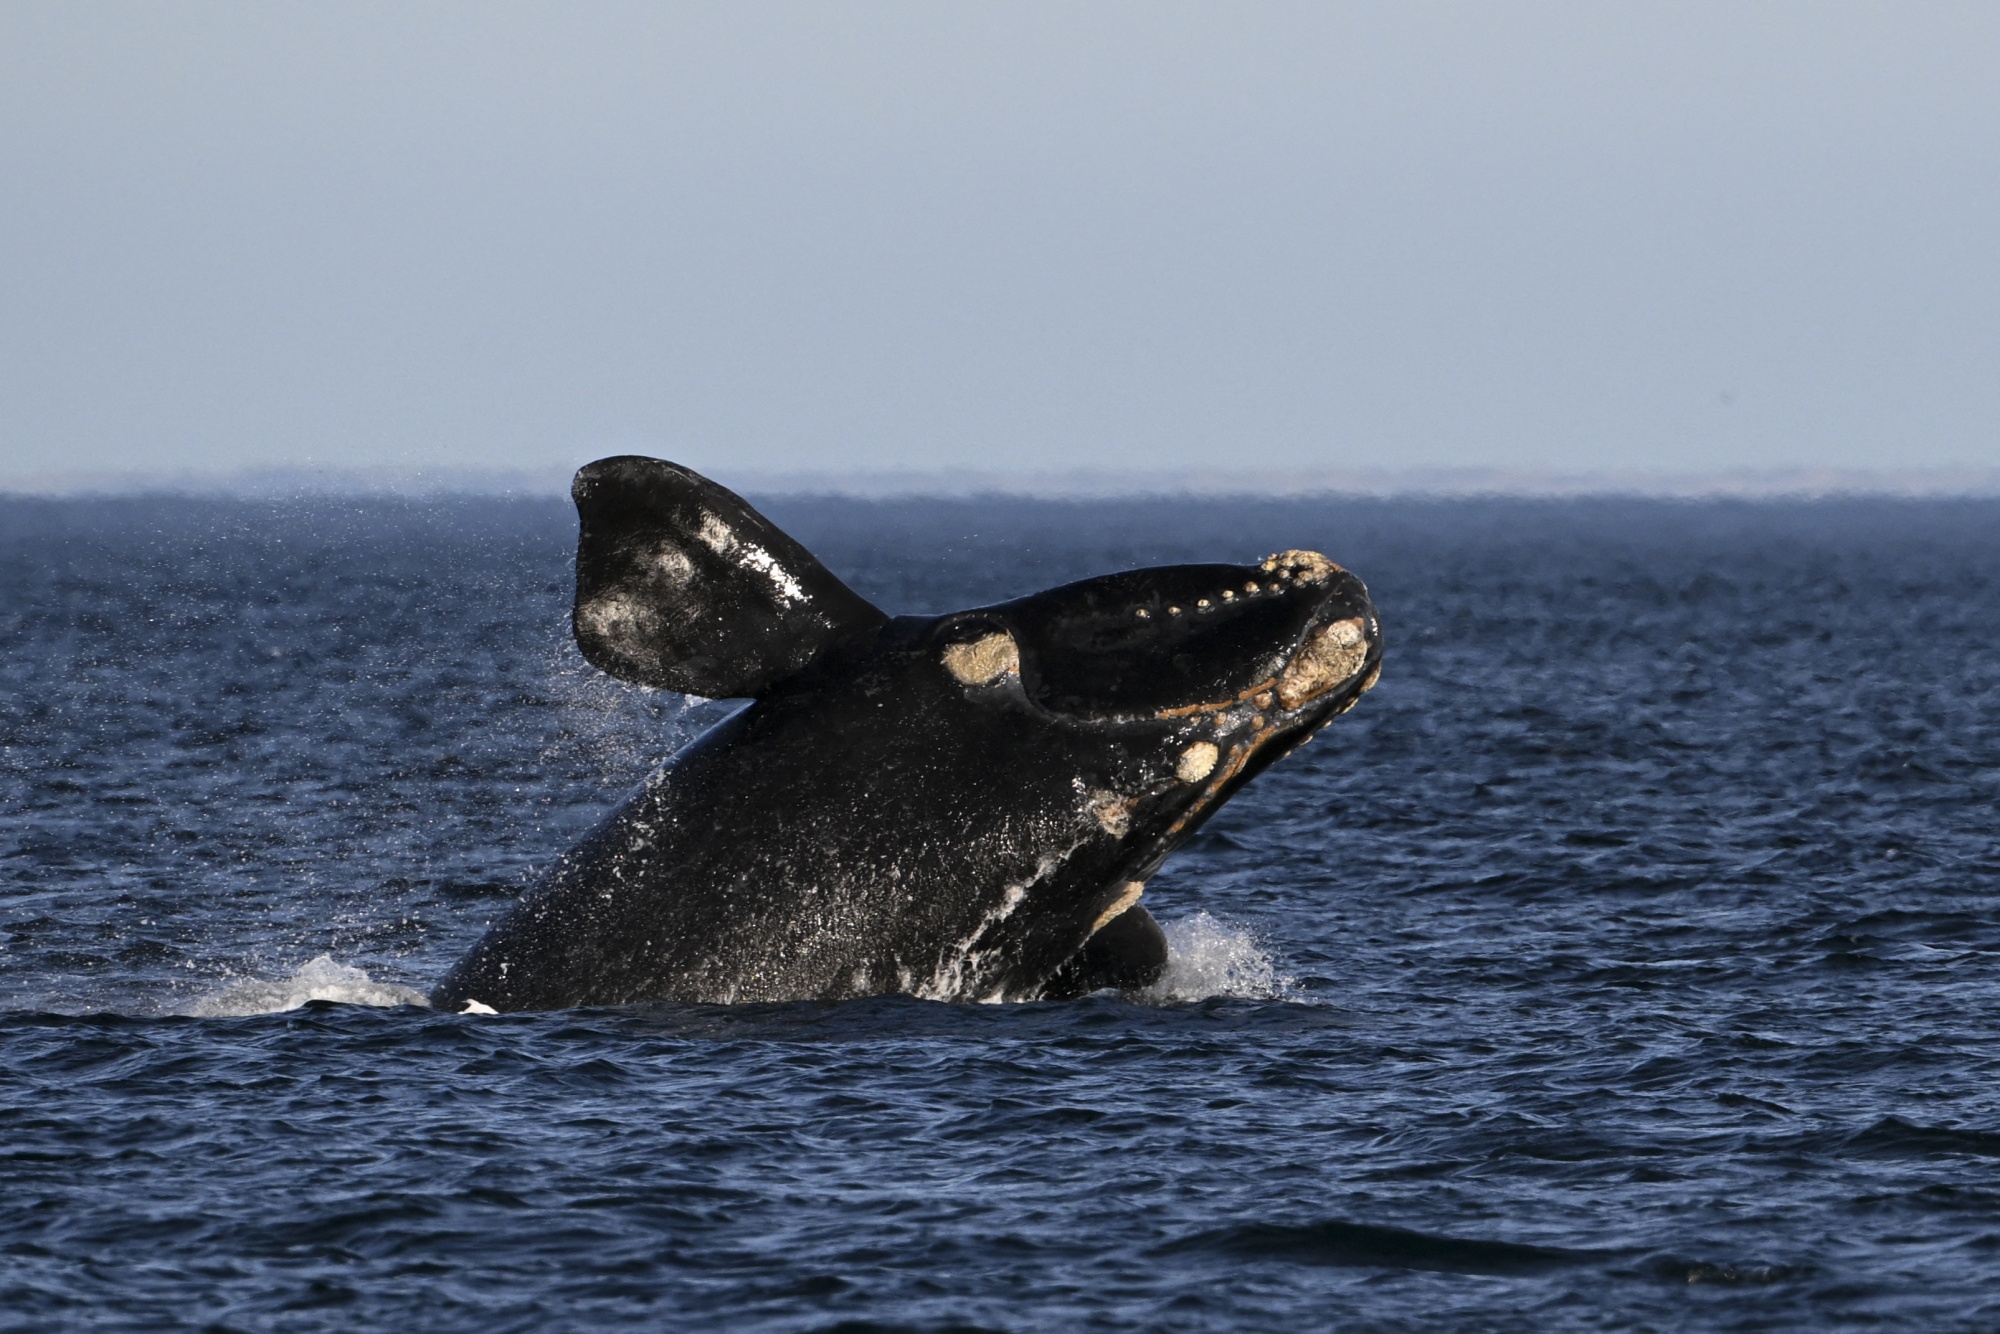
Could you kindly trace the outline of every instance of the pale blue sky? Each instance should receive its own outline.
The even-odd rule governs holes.
[[[1785,3],[1143,4],[101,4],[8,2],[0,8],[0,486],[27,478],[300,465],[547,469],[634,448],[730,474],[966,467],[992,472],[1495,468],[1619,473],[1822,467],[1900,470],[2000,466],[2000,5]]]

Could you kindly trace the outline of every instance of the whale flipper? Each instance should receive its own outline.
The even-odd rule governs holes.
[[[1053,974],[1041,991],[1042,998],[1052,1000],[1073,999],[1101,989],[1134,990],[1154,984],[1164,972],[1170,951],[1163,929],[1145,908],[1135,905],[1118,915],[1091,936],[1080,951]]]
[[[840,643],[871,636],[887,622],[886,615],[839,580],[813,556],[734,493],[686,469],[655,459],[624,455],[595,462],[578,471],[572,491],[580,519],[573,629],[577,643],[590,663],[625,680],[711,698],[756,696]]]

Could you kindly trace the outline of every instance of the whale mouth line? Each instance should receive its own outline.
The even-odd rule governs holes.
[[[1305,636],[1280,670],[1228,698],[1156,710],[1150,717],[1163,722],[1220,713],[1249,703],[1266,712],[1275,704],[1290,714],[1303,711],[1361,676],[1372,660],[1379,664],[1379,654],[1367,631],[1367,617],[1349,616],[1326,623]],[[1370,679],[1356,695],[1363,693],[1374,683]]]
[[[1190,825],[1218,806],[1223,793],[1268,745],[1286,735],[1299,734],[1301,741],[1350,708],[1378,681],[1380,664],[1379,645],[1368,645],[1358,665],[1347,677],[1290,707],[1281,715],[1260,721],[1251,734],[1231,745],[1205,780],[1191,804],[1160,837],[1168,845]],[[1301,726],[1301,715],[1317,715]]]
[[[1246,703],[1255,703],[1262,707],[1268,707],[1275,693],[1279,677],[1274,675],[1246,688],[1233,697],[1217,701],[1207,701],[1159,710],[1151,715],[1155,720],[1168,721],[1222,712]]]

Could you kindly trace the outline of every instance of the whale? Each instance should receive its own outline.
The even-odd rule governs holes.
[[[857,593],[737,494],[667,460],[621,455],[582,467],[572,488],[579,521],[572,634],[587,662],[627,683],[709,699],[750,701],[667,758],[619,808],[557,860],[447,973],[430,997],[436,1007],[477,1013],[639,1004],[821,1001],[898,994],[946,1002],[1062,1001],[1105,989],[1140,990],[1159,980],[1169,957],[1164,931],[1141,901],[1148,878],[1239,789],[1354,705],[1379,679],[1382,632],[1363,581],[1318,551],[1287,550],[1247,564],[1189,564],[1113,572],[1001,603],[940,615],[889,615]]]

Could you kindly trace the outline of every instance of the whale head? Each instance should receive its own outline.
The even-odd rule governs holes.
[[[1171,748],[1176,777],[1218,798],[1349,708],[1379,677],[1382,638],[1377,613],[1361,580],[1317,551],[1289,550],[1250,565],[1201,564],[1140,569],[1089,579],[1006,603],[939,619],[944,667],[970,688],[1007,683],[1032,707],[1076,726],[1132,736],[1149,733]]]
[[[1187,565],[1134,570],[1081,581],[998,606],[961,614],[947,623],[953,637],[999,635],[1010,641],[1025,695],[1050,713],[1100,721],[1220,714],[1249,703],[1269,716],[1301,721],[1326,711],[1315,707],[1380,664],[1380,633],[1375,611],[1360,580],[1316,551],[1285,551],[1254,565]],[[996,642],[982,650],[990,657],[1010,652]]]
[[[1077,884],[1078,892],[1113,918],[1136,901],[1139,888],[1169,854],[1250,779],[1351,707],[1379,678],[1382,644],[1379,620],[1362,580],[1319,552],[1289,549],[1247,565],[1203,564],[1139,569],[1088,579],[1002,604],[937,618],[930,630],[940,667],[958,684],[968,707],[1027,712],[1044,718],[1053,734],[1074,739],[1064,753],[1073,769],[1079,816],[1113,849],[1102,885]]]

